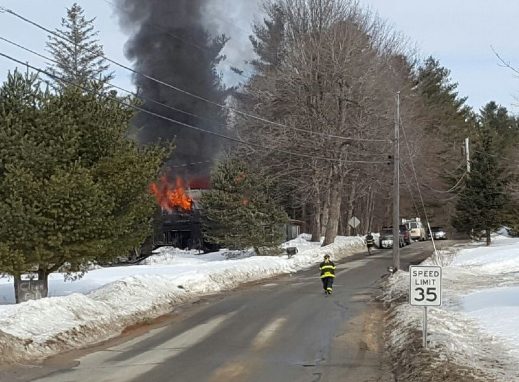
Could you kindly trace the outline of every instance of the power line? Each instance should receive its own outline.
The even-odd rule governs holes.
[[[227,125],[220,123],[216,123],[212,120],[171,106],[148,97],[143,96],[139,94],[118,86],[108,81],[107,80],[106,84],[114,88],[122,91],[133,96],[142,100],[148,101],[166,108],[175,111],[203,120],[210,122],[214,125],[218,125],[224,127]],[[0,35],[0,40],[10,44],[39,57],[54,63],[58,64],[58,61],[52,58],[46,56],[35,51],[10,40],[1,36]],[[367,156],[371,157],[376,156],[387,156],[387,154],[381,153],[360,153],[352,153],[352,155],[357,156]],[[342,153],[335,151],[330,150],[329,152],[341,155]],[[92,79],[96,79],[93,76]],[[313,141],[309,141],[310,143]]]
[[[94,92],[90,89],[81,86],[70,81],[55,75],[47,71],[22,61],[0,52],[0,56],[4,57],[12,61],[36,71],[56,80],[61,81],[77,88],[85,92],[98,95],[116,102],[123,106],[132,108],[139,111],[184,127],[215,136],[251,147],[256,147],[260,149],[276,151],[286,154],[306,158],[322,160],[340,163],[376,164],[385,164],[388,162],[376,161],[352,161],[318,156],[300,153],[296,153],[291,151],[268,146],[264,146],[257,144],[248,142],[211,131],[167,117],[157,113],[146,110],[138,106],[125,102],[118,98],[102,93]]]
[[[420,199],[427,221],[429,221],[427,217],[427,212],[426,212],[424,200],[422,195],[420,185],[418,179],[416,170],[411,152],[409,143],[408,141],[406,132],[403,124],[402,123],[401,118],[400,120],[400,127],[401,127],[408,152],[409,157],[413,174],[417,187],[419,193]]]
[[[404,170],[404,166],[401,165],[400,167],[401,169],[406,187],[407,188],[414,206],[416,212],[418,217],[420,216],[420,212],[410,185],[408,181],[407,177]]]
[[[166,104],[155,100],[149,97],[143,96],[137,93],[118,86],[108,81],[107,80],[106,84],[116,89],[132,95],[140,99],[148,101],[164,107],[181,113],[190,116],[213,123],[215,122],[208,118],[203,117],[172,106]],[[44,59],[54,63],[59,64],[57,60],[53,59],[35,51],[10,40],[1,36],[0,35],[0,40],[10,44],[28,52],[37,56]],[[226,126],[220,123],[219,123],[220,126]],[[92,79],[96,79],[93,76]]]
[[[426,221],[429,229],[430,235],[434,250],[436,256],[437,252],[436,246],[433,235],[431,229],[430,222],[425,205],[423,197],[418,179],[416,169],[414,163],[413,157],[411,151],[404,125],[403,126],[402,121],[399,117],[399,124],[402,130],[408,153],[413,173],[420,199]]]
[[[135,70],[110,58],[105,55],[99,56],[118,66],[135,74],[172,89],[178,92],[208,103],[223,109],[232,111],[242,116],[251,118],[262,122],[292,130],[324,137],[344,140],[349,141],[372,142],[380,142],[389,143],[392,141],[388,139],[376,139],[366,138],[348,137],[316,131],[308,130],[286,125],[281,123],[272,121],[240,110],[229,106],[224,105],[188,91],[158,79]],[[33,21],[6,7],[0,5],[0,12],[11,14],[19,19],[59,38],[74,44],[70,39],[51,30],[34,21]]]
[[[463,174],[455,184],[454,186],[453,186],[449,189],[444,191],[440,190],[437,190],[427,185],[425,185],[427,188],[434,192],[441,193],[450,193],[454,191],[461,183],[462,181],[468,173],[466,170]]]

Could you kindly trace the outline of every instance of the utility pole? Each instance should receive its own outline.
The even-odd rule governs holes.
[[[465,139],[465,145],[466,163],[467,173],[470,173],[471,169],[470,160],[470,145],[469,147],[470,141],[468,137],[466,138]]]
[[[400,266],[400,230],[399,232],[400,218],[399,212],[400,204],[400,163],[399,133],[400,123],[400,92],[397,92],[397,105],[395,125],[394,158],[393,196],[393,246],[392,250],[393,256],[393,265],[394,271],[399,270]]]

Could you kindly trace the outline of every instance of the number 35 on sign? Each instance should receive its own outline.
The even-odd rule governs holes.
[[[410,266],[409,270],[410,272],[410,304],[416,306],[441,306],[441,283],[442,269],[438,266]]]

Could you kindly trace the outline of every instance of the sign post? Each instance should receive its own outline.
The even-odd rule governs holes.
[[[357,228],[360,223],[360,221],[357,217],[353,216],[349,221],[349,225],[353,228]]]
[[[442,268],[439,266],[410,266],[410,294],[409,296],[410,304],[414,306],[424,306],[423,343],[424,348],[427,348],[427,310],[429,306],[441,306],[441,288]]]
[[[357,217],[353,216],[348,222],[350,226],[354,229],[354,234],[356,234],[356,228],[360,225],[360,221]]]

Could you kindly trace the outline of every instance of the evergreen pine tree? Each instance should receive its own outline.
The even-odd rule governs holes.
[[[60,38],[54,35],[49,35],[47,45],[48,50],[55,61],[49,64],[48,70],[59,78],[64,80],[61,85],[66,86],[71,83],[84,87],[93,81],[104,84],[113,78],[113,73],[107,73],[109,66],[103,56],[103,50],[102,46],[97,39],[98,32],[94,31],[94,24],[95,19],[86,19],[84,15],[84,11],[78,3],[74,3],[71,8],[67,9],[67,16],[62,18],[61,25],[63,29],[57,29],[55,32],[65,38]]]
[[[416,85],[415,89],[419,96],[420,118],[424,136],[420,141],[428,143],[423,145],[419,153],[423,156],[418,160],[417,169],[422,175],[420,181],[432,188],[424,190],[428,217],[438,224],[448,224],[455,211],[456,197],[444,192],[437,192],[433,190],[452,190],[459,193],[460,179],[465,176],[466,166],[461,149],[466,137],[472,137],[476,122],[474,112],[465,104],[466,98],[459,96],[457,83],[453,82],[450,77],[450,71],[441,65],[439,61],[430,56],[416,71]]]
[[[497,133],[495,137],[498,149],[505,155],[511,150],[515,151],[519,136],[519,125],[517,119],[509,114],[507,109],[493,101],[491,101],[482,108],[480,112],[482,122],[491,130]]]
[[[269,194],[269,181],[258,176],[244,162],[237,160],[227,160],[219,163],[212,176],[212,189],[203,195],[202,202],[204,219],[203,224],[205,236],[210,241],[231,249],[244,249],[253,247],[257,254],[264,254],[266,250],[274,248],[283,241],[283,225],[287,220],[287,215],[277,204]]]
[[[450,71],[446,68],[441,66],[440,62],[432,57],[428,57],[425,61],[418,69],[417,78],[417,83],[418,89],[426,101],[429,106],[438,108],[444,110],[444,115],[453,118],[457,115],[463,117],[465,112],[469,109],[465,106],[466,97],[460,98],[457,91],[458,84],[450,81]]]
[[[262,24],[257,24],[253,26],[254,31],[254,35],[250,36],[250,40],[254,51],[259,58],[252,60],[251,63],[260,75],[264,75],[270,70],[276,69],[282,63],[285,34],[284,30],[285,28],[286,17],[281,7],[277,4],[273,4],[267,10],[267,17]]]
[[[477,139],[473,147],[471,162],[471,170],[466,179],[464,188],[460,193],[453,222],[454,227],[461,232],[469,234],[478,234],[484,230],[488,246],[491,242],[491,232],[504,223],[504,218],[509,200],[506,187],[508,183],[507,175],[504,170],[503,155],[503,141],[500,135],[500,130],[510,123],[510,119],[494,104],[490,102],[481,112],[479,123]]]
[[[69,272],[82,271],[92,261],[113,259],[126,253],[143,242],[150,233],[150,221],[155,205],[147,187],[156,176],[166,155],[166,151],[157,147],[140,148],[125,136],[133,114],[131,110],[114,99],[83,92],[70,86],[57,93],[43,92],[34,77],[13,73],[0,90],[0,273],[12,274],[18,281],[23,273],[33,272],[38,274],[38,279],[47,282],[49,274],[59,269]]]
[[[475,121],[475,116],[470,107],[466,105],[466,97],[460,97],[458,93],[458,84],[451,81],[449,70],[441,66],[440,62],[432,57],[429,57],[418,69],[416,75],[416,90],[422,99],[424,108],[426,112],[423,117],[426,121],[426,132],[432,137],[437,136],[441,136],[443,141],[447,143],[439,150],[447,165],[451,159],[451,155],[447,155],[453,148],[452,141],[463,142],[464,138],[471,134]],[[457,154],[459,152],[458,148],[454,147]]]

